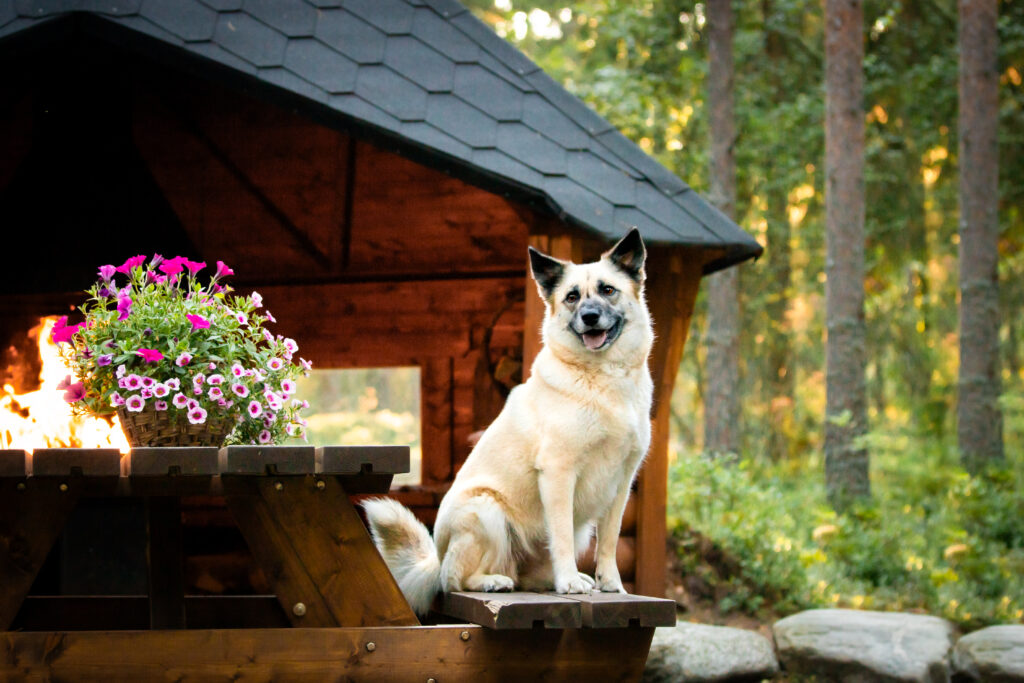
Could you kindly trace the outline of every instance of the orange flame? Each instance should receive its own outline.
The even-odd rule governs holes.
[[[70,406],[64,400],[62,391],[56,386],[70,373],[60,356],[57,345],[50,342],[50,334],[56,321],[55,317],[41,318],[40,324],[29,332],[29,337],[38,337],[38,347],[42,365],[39,390],[18,395],[10,384],[5,384],[0,391],[0,448],[32,451],[37,448],[59,447],[118,448],[124,453],[129,452],[129,446],[116,416],[109,422],[104,418],[73,415]]]

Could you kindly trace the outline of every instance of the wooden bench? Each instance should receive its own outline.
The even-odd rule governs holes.
[[[571,595],[561,595],[553,593],[517,592],[502,593],[454,592],[440,596],[435,609],[442,615],[498,630],[542,628],[552,629],[567,628],[616,628],[673,626],[676,622],[676,606],[674,601],[643,596],[612,593],[598,593]]]

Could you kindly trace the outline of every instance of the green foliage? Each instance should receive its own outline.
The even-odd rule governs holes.
[[[780,615],[813,606],[838,606],[890,610],[922,610],[951,619],[968,629],[996,623],[1019,623],[1024,617],[1024,503],[1019,466],[971,478],[957,464],[953,447],[937,448],[907,434],[869,434],[877,459],[872,484],[875,499],[839,516],[828,506],[818,466],[796,467],[792,463],[774,464],[756,460],[713,459],[695,453],[679,459],[670,469],[669,520],[685,572],[699,572],[709,553],[696,554],[685,541],[696,532],[710,539],[729,555],[735,568],[724,577],[727,600],[719,600],[718,609],[755,613],[765,607]],[[914,466],[903,465],[913,457]]]

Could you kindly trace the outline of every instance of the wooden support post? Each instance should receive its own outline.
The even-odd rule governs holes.
[[[146,501],[147,529],[147,556],[149,595],[150,627],[154,629],[185,629],[184,569],[182,551],[182,531],[180,499],[176,497],[148,497]]]
[[[646,296],[654,322],[656,339],[650,360],[650,367],[654,385],[654,395],[652,443],[638,481],[637,532],[636,557],[636,593],[663,598],[665,591],[666,565],[665,553],[670,403],[676,375],[688,332],[705,256],[695,250],[651,248],[646,267],[647,276]]]
[[[415,625],[419,623],[373,544],[366,529],[341,485],[333,477],[231,477],[225,475],[225,488],[229,493],[227,503],[254,556],[268,578],[282,606],[294,625],[303,627]]]
[[[81,493],[81,479],[40,477],[27,480],[0,479],[0,588],[0,631],[9,628],[42,565],[78,501]]]

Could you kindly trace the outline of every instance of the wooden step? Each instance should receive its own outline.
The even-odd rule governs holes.
[[[437,604],[437,611],[447,616],[494,629],[559,628],[612,628],[673,626],[676,622],[676,605],[672,600],[616,593],[597,593],[570,595],[526,592],[492,593],[474,592],[451,592],[443,595]]]

